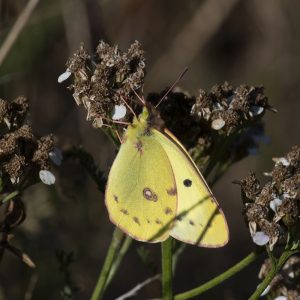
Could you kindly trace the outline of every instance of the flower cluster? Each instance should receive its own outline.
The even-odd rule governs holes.
[[[271,297],[271,299],[292,300],[298,300],[300,297],[300,256],[294,255],[289,258],[281,270],[274,278],[263,294],[263,295],[267,295]],[[262,280],[267,276],[272,269],[272,263],[270,259],[266,259],[260,270],[259,274],[259,278]]]
[[[238,130],[246,123],[250,120],[262,116],[266,109],[271,109],[271,107],[268,103],[268,99],[264,94],[264,88],[245,85],[241,85],[237,87],[233,87],[229,83],[225,82],[224,84],[214,86],[208,94],[204,90],[200,90],[195,103],[192,108],[192,115],[196,116],[213,129],[221,133],[228,135],[237,130]]]
[[[15,185],[26,179],[30,175],[34,177],[41,171],[40,176],[46,171],[50,169],[49,153],[53,152],[54,148],[52,135],[39,138],[35,136],[30,125],[25,124],[26,115],[29,107],[27,98],[20,97],[10,102],[0,99],[0,175],[2,184],[1,192],[5,193],[13,190]]]
[[[132,44],[126,53],[121,52],[116,45],[112,47],[101,40],[94,55],[89,55],[82,44],[80,48],[67,62],[67,70],[57,80],[61,82],[66,79],[72,74],[74,75],[74,83],[69,87],[73,92],[73,97],[78,105],[83,104],[87,112],[87,120],[92,120],[94,127],[100,127],[105,123],[109,123],[111,119],[121,119],[125,117],[126,111],[125,102],[132,107],[137,107],[137,101],[135,93],[139,93],[143,88],[145,69],[145,60],[140,45],[137,41]]]
[[[299,225],[300,211],[300,207],[299,203],[300,197],[300,148],[295,146],[286,156],[273,159],[275,163],[273,170],[269,173],[264,173],[272,179],[262,187],[256,176],[252,173],[240,182],[242,190],[242,194],[244,203],[244,211],[245,217],[250,229],[250,232],[254,242],[259,245],[263,245],[268,244],[271,250],[277,242],[285,242]]]

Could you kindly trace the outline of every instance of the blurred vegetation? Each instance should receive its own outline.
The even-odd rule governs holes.
[[[134,40],[140,41],[146,53],[148,73],[146,77],[146,92],[160,91],[175,80],[186,65],[190,69],[180,83],[181,87],[195,94],[201,88],[208,90],[215,84],[226,80],[234,84],[264,85],[270,104],[278,110],[278,114],[267,114],[266,119],[266,133],[271,139],[271,143],[262,147],[258,156],[252,156],[236,164],[214,187],[214,192],[227,217],[231,234],[231,242],[223,249],[207,249],[188,246],[184,257],[178,264],[174,285],[175,292],[181,292],[209,279],[245,256],[253,246],[241,214],[240,189],[232,184],[233,180],[244,177],[250,170],[259,173],[272,167],[270,157],[283,155],[295,144],[299,143],[299,133],[300,39],[300,3],[295,0],[286,1],[196,0],[180,1],[102,0],[41,0],[0,68],[0,98],[13,99],[23,94],[30,99],[30,117],[34,131],[39,135],[53,133],[56,137],[56,143],[62,150],[82,144],[93,156],[106,175],[115,155],[114,147],[107,137],[87,124],[83,111],[77,108],[71,95],[65,88],[66,84],[57,84],[57,78],[65,69],[65,62],[83,40],[88,49],[94,49],[101,38],[126,50]],[[74,299],[87,299],[90,295],[103,262],[114,226],[109,223],[102,195],[76,159],[67,161],[55,171],[58,184],[50,188],[41,184],[31,187],[24,196],[27,212],[26,220],[15,233],[17,244],[29,254],[37,266],[33,271],[9,253],[5,253],[0,270],[0,299],[22,299],[33,290],[32,299],[63,299],[62,293],[70,281],[76,288]],[[107,294],[107,299],[112,299],[124,293],[142,279],[153,275],[139,257],[141,243],[134,242]],[[201,299],[244,299],[255,289],[259,282],[257,275],[262,259],[218,288],[204,295]],[[2,43],[27,2],[23,0],[0,0],[0,43]],[[143,245],[151,262],[151,269],[159,269],[159,245]],[[160,283],[156,281],[145,287],[136,299],[144,299],[160,294]],[[65,271],[55,253],[72,253],[72,263]]]

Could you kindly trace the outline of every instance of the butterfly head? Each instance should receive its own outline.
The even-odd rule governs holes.
[[[139,116],[134,118],[132,124],[128,126],[126,137],[130,139],[136,139],[143,136],[150,136],[152,128],[154,128],[160,131],[164,128],[164,123],[160,117],[158,112],[152,106],[148,105],[149,106],[144,106],[143,110]]]

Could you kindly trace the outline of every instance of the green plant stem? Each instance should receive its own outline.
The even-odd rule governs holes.
[[[127,235],[123,243],[123,244],[120,249],[114,263],[112,264],[107,280],[105,285],[105,289],[107,288],[117,271],[122,261],[130,246],[132,242],[132,238],[128,236]]]
[[[161,243],[162,257],[162,299],[165,300],[172,300],[173,298],[172,285],[172,244],[173,240],[170,236],[167,240]]]
[[[0,203],[1,205],[11,200],[16,197],[16,196],[20,194],[20,191],[18,190],[15,191],[9,194],[2,199]]]
[[[277,262],[273,265],[272,269],[268,274],[263,281],[258,287],[254,293],[250,296],[249,300],[255,300],[260,298],[260,296],[271,282],[275,276],[280,270],[283,266],[289,257],[297,252],[298,251],[285,250],[280,257]]]
[[[204,293],[205,292],[220,284],[221,283],[234,275],[246,267],[251,263],[256,260],[258,256],[259,256],[263,249],[262,247],[262,249],[258,249],[258,250],[251,253],[239,262],[229,269],[216,277],[203,284],[198,287],[183,293],[179,294],[178,294],[173,298],[176,300],[181,300],[190,299]]]
[[[107,280],[114,260],[116,256],[116,253],[120,247],[122,241],[125,234],[116,227],[114,231],[112,239],[101,271],[96,285],[94,289],[93,293],[90,299],[93,300],[101,300],[105,290]]]

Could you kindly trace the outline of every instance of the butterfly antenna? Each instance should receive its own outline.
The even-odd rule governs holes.
[[[121,95],[120,96],[121,99],[124,103],[134,116],[136,119],[137,117],[135,113],[131,107]]]
[[[179,76],[176,80],[163,96],[155,107],[156,109],[161,103],[168,95],[174,88],[182,78],[188,70],[187,66],[184,70]]]
[[[145,100],[134,90],[132,86],[130,86],[132,90],[137,97],[142,103],[144,106],[146,105]]]

